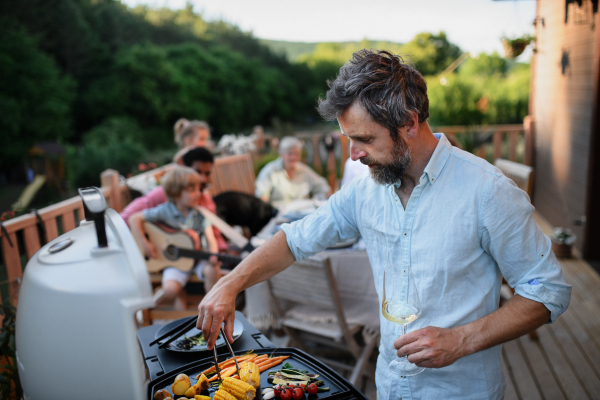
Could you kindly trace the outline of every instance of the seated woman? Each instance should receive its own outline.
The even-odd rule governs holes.
[[[326,180],[301,161],[302,142],[296,138],[287,136],[281,139],[279,146],[279,158],[265,165],[260,172],[255,182],[256,190],[255,195],[260,198],[278,208],[293,200],[310,198],[325,199],[331,194],[331,190]]]
[[[203,147],[211,150],[212,145],[210,132],[210,128],[206,122],[197,120],[189,121],[185,118],[181,118],[174,124],[175,142],[180,149],[174,156],[173,161],[178,164],[183,165],[182,157],[190,150],[197,147]]]

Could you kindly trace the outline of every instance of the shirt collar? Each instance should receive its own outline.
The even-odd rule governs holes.
[[[424,173],[421,178],[421,182],[423,182],[423,178],[427,175],[427,180],[433,185],[436,179],[437,179],[449,157],[453,147],[443,133],[434,133],[434,135],[439,141],[427,165],[424,170]],[[397,183],[385,185],[388,187],[393,185],[398,189],[401,185],[401,179]]]
[[[435,149],[433,154],[424,170],[424,175],[427,174],[428,181],[432,184],[434,184],[444,167],[450,155],[452,150],[452,146],[448,140],[443,133],[434,133],[434,135],[439,141]]]

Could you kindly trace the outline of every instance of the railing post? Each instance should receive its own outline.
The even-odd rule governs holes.
[[[335,157],[333,151],[329,151],[328,154],[327,166],[328,174],[328,182],[332,193],[335,193],[336,189],[336,172]]]
[[[348,138],[344,135],[340,135],[340,137],[339,138],[342,150],[341,164],[341,168],[340,168],[342,178],[344,175],[345,167],[345,163],[347,160],[349,156],[348,143]]]
[[[502,149],[503,131],[497,131],[494,133],[493,140],[493,145],[494,149],[493,154],[494,154],[492,162],[500,157],[501,159]]]
[[[529,115],[524,118],[523,126],[524,124],[524,133],[525,145],[524,158],[523,163],[528,166],[534,166],[534,154],[535,150],[534,133],[534,127],[535,129],[534,121],[532,116]]]
[[[11,303],[15,306],[17,305],[18,294],[20,283],[16,280],[22,277],[22,269],[16,233],[8,233],[8,236],[2,235],[1,240],[2,248],[4,255],[4,263],[6,271],[6,276],[9,283],[9,294]]]
[[[122,205],[120,188],[119,183],[119,175],[118,171],[111,169],[107,169],[100,174],[102,188],[103,187],[110,187],[110,197],[109,201],[111,208],[118,212],[122,211]]]
[[[313,163],[313,169],[318,172],[322,172],[322,168],[321,163],[319,152],[319,140],[320,136],[314,134],[311,138],[313,145],[314,152]]]
[[[512,161],[516,162],[517,160],[516,154],[517,140],[517,133],[519,133],[515,131],[511,131],[510,133],[509,131],[509,160]]]

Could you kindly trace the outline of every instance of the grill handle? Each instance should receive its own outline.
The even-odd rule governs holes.
[[[99,248],[107,247],[107,240],[104,216],[107,205],[106,200],[101,190],[96,187],[79,188],[78,191],[82,199],[85,216],[86,221],[93,221],[95,226],[98,243]]]

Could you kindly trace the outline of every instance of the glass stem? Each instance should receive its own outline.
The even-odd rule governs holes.
[[[403,337],[406,333],[406,324],[402,324],[402,335]],[[404,356],[403,358],[403,362],[408,362],[407,356]]]

